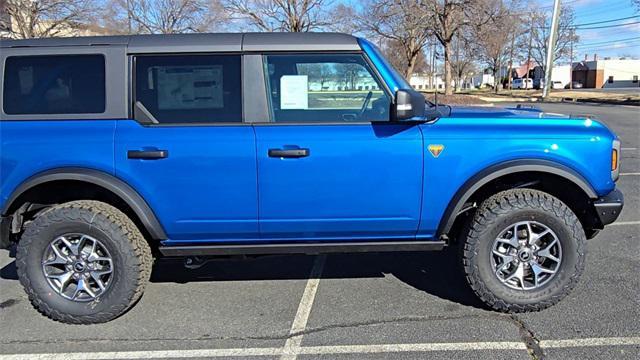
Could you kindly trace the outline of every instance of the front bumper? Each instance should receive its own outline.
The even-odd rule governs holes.
[[[621,191],[617,189],[615,189],[605,196],[601,197],[594,201],[594,206],[597,214],[603,226],[613,223],[619,216],[621,212],[624,205],[624,197]]]

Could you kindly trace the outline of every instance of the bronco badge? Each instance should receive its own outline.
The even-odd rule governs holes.
[[[441,153],[444,149],[444,145],[440,144],[431,144],[427,146],[430,153],[431,153],[434,158],[438,158]]]

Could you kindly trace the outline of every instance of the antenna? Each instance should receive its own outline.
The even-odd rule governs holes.
[[[438,90],[436,85],[435,92],[434,100],[435,104],[434,103],[435,107],[436,113],[438,109]]]

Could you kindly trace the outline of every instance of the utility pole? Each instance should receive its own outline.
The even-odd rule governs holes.
[[[512,91],[512,78],[513,66],[513,62],[515,39],[516,36],[514,32],[514,34],[512,34],[512,38],[510,52],[509,66],[508,73],[508,88],[511,93]]]
[[[132,16],[131,12],[132,12],[130,0],[127,0],[126,4],[127,8],[127,12],[128,28],[128,35],[131,35],[132,33]]]
[[[573,81],[573,52],[574,40],[572,35],[570,38],[570,76],[569,89],[573,89],[572,85]]]
[[[533,16],[531,16],[531,20],[529,33],[528,50],[527,56],[525,84],[525,89],[527,89],[530,74],[530,69],[532,46],[533,37],[534,25],[534,21]]]
[[[456,46],[456,54],[455,56],[456,60],[456,64],[455,68],[456,74],[455,88],[454,91],[459,91],[460,81],[460,70],[459,66],[460,64],[459,60],[460,44],[460,37],[458,33],[457,37]]]
[[[557,38],[558,26],[560,10],[560,0],[554,0],[554,6],[550,32],[547,49],[545,79],[543,90],[542,98],[546,99],[549,93],[549,89],[551,84],[552,71],[555,54],[555,47]]]

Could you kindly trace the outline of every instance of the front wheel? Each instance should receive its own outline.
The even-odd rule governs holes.
[[[484,201],[477,211],[472,221],[464,247],[463,264],[467,279],[471,287],[478,297],[489,306],[500,311],[513,312],[536,311],[549,307],[564,298],[575,286],[584,268],[585,246],[586,238],[580,222],[572,211],[560,200],[544,192],[528,189],[515,189],[501,192]]]
[[[110,205],[95,201],[75,201],[52,207],[41,214],[27,226],[17,249],[16,260],[19,279],[35,308],[52,319],[67,323],[85,324],[106,322],[122,314],[138,300],[150,276],[152,257],[148,244],[133,222],[123,213]]]

